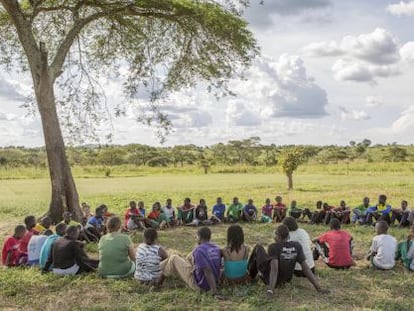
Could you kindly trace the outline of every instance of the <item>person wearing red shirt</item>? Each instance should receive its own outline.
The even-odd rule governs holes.
[[[330,231],[324,233],[317,238],[312,241],[315,243],[314,258],[316,260],[321,256],[323,260],[329,267],[342,269],[351,267],[354,264],[351,252],[352,246],[352,242],[353,238],[348,232],[341,230],[341,226],[339,220],[333,217],[330,222]]]
[[[129,208],[126,210],[124,220],[125,229],[129,230],[144,229],[145,227],[142,221],[144,217],[139,210],[135,201],[130,201],[129,204]],[[145,205],[140,201],[139,204],[141,205]]]
[[[27,263],[28,255],[27,247],[30,240],[33,235],[37,235],[40,233],[34,229],[36,225],[36,220],[35,216],[26,216],[24,220],[26,227],[26,232],[19,242],[18,253],[17,264],[20,265],[24,265]]]
[[[282,203],[282,197],[280,196],[276,196],[275,201],[276,199],[276,202],[273,207],[274,207],[273,218],[275,221],[276,222],[282,222],[285,217],[286,217],[286,213],[287,209],[285,204]]]
[[[17,225],[15,228],[13,236],[9,236],[4,242],[2,250],[2,264],[5,266],[10,267],[15,266],[17,265],[18,253],[19,242],[21,238],[25,235],[26,231],[26,227],[23,225]]]

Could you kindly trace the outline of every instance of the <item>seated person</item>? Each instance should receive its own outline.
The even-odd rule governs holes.
[[[37,266],[39,265],[39,261],[41,249],[45,242],[48,237],[54,233],[49,229],[46,230],[44,230],[41,234],[32,236],[28,244],[28,258],[27,265],[30,266]]]
[[[376,220],[384,220],[388,223],[390,223],[390,217],[391,209],[392,209],[390,205],[386,204],[387,197],[383,194],[380,194],[378,200],[378,204],[369,208],[368,209],[366,215],[366,224],[371,225],[373,224],[373,218]]]
[[[17,225],[14,230],[14,232],[13,236],[10,236],[5,239],[3,244],[2,251],[2,264],[5,266],[9,267],[18,266],[18,258],[19,254],[18,249],[20,240],[25,236],[26,232],[26,227],[23,225]]]
[[[39,256],[39,268],[44,269],[46,265],[46,263],[51,253],[52,246],[55,241],[59,238],[64,236],[65,232],[66,232],[67,226],[65,223],[59,223],[56,227],[56,234],[51,234],[53,235],[48,236],[41,248]],[[50,270],[52,269],[52,265],[49,269]]]
[[[289,230],[285,225],[281,224],[277,228],[275,232],[275,243],[270,244],[268,248],[268,254],[261,245],[256,245],[251,254],[248,264],[249,273],[252,279],[255,279],[258,274],[259,274],[262,280],[267,286],[267,295],[270,299],[274,294],[275,288],[291,281],[296,263],[301,264],[303,273],[313,285],[318,292],[325,293],[329,293],[328,290],[321,288],[318,281],[307,265],[306,262],[301,245],[297,242],[292,241],[288,241],[289,234]]]
[[[40,219],[39,224],[38,222],[34,228],[34,231],[38,232],[39,234],[49,229],[52,223],[51,219],[49,216],[45,216]]]
[[[166,204],[163,208],[163,212],[168,226],[169,225],[176,225],[177,223],[176,215],[175,214],[175,210],[173,206],[172,207],[172,202],[171,198],[166,200]]]
[[[272,206],[271,201],[268,197],[265,201],[265,205],[262,206],[262,213],[261,222],[266,223],[268,223],[272,221],[273,205]]]
[[[395,238],[387,233],[389,226],[387,222],[383,220],[381,220],[376,223],[375,227],[377,235],[373,238],[372,242],[367,258],[375,268],[382,270],[386,270],[391,269],[395,266],[395,256],[397,249],[397,242]]]
[[[244,206],[242,214],[242,218],[244,221],[251,222],[256,220],[257,218],[257,209],[255,205],[253,204],[253,200],[251,199],[249,199],[247,204]]]
[[[324,209],[322,209],[322,201],[317,201],[316,204],[316,209],[315,211],[311,213],[310,222],[310,224],[318,224],[322,223],[326,215]],[[308,216],[309,218],[309,215]]]
[[[88,219],[93,216],[90,211],[90,206],[86,202],[82,202],[81,205],[81,209],[84,217],[85,215],[86,219]]]
[[[133,274],[135,270],[135,253],[133,244],[130,238],[127,234],[120,233],[121,227],[121,218],[114,216],[108,219],[107,224],[107,231],[108,233],[101,237],[98,244],[99,256],[98,274],[103,277],[110,278],[120,278],[127,277]]]
[[[314,259],[317,260],[320,255],[323,260],[329,267],[342,269],[351,267],[353,264],[353,260],[351,252],[352,246],[352,242],[353,238],[348,232],[341,230],[341,226],[339,220],[333,217],[330,222],[330,231],[324,233],[317,238],[313,240],[315,246],[314,255]]]
[[[161,271],[165,277],[176,275],[180,278],[193,290],[210,291],[215,298],[219,299],[218,286],[220,278],[221,256],[221,251],[219,247],[210,242],[211,236],[211,230],[207,227],[203,227],[198,230],[197,236],[198,240],[198,246],[193,250],[191,262],[177,255],[171,255],[165,260],[161,262]]]
[[[408,202],[404,199],[401,203],[401,207],[399,208],[395,208],[390,211],[392,211],[391,224],[394,224],[397,219],[400,228],[401,227],[410,226],[408,219],[411,210],[408,206]]]
[[[166,227],[167,223],[161,209],[161,205],[158,201],[153,204],[152,211],[148,214],[147,218],[144,223],[145,223],[146,227],[149,227],[163,229]]]
[[[315,264],[311,248],[311,240],[309,234],[303,229],[298,227],[298,225],[294,217],[289,216],[283,220],[283,224],[287,226],[289,230],[289,241],[294,241],[298,242],[301,246],[304,254],[307,266],[311,269],[312,273],[315,273]],[[294,269],[294,274],[297,276],[304,277],[305,275],[303,274],[301,265],[297,262]]]
[[[105,204],[101,204],[100,207],[101,207],[103,211],[103,215],[104,223],[106,223],[106,220],[110,217],[115,216],[115,214],[111,212],[109,212],[109,209],[107,205]]]
[[[197,226],[201,224],[202,225],[208,225],[212,224],[212,221],[208,219],[208,207],[207,207],[205,199],[200,199],[199,204],[196,208],[195,211],[195,217],[192,223],[190,224]]]
[[[88,237],[92,239],[92,241],[97,242],[105,232],[104,222],[103,215],[104,211],[102,208],[102,206],[98,206],[95,211],[95,215],[88,219],[87,223],[84,229],[84,230]]]
[[[178,214],[177,216],[178,220],[178,224],[181,225],[189,224],[193,221],[194,217],[194,214],[195,206],[191,204],[191,199],[189,198],[185,198],[184,200],[184,204],[180,207],[178,209]]]
[[[287,209],[285,204],[283,203],[282,202],[282,197],[280,196],[276,196],[275,201],[276,199],[276,203],[274,205],[274,209],[273,218],[275,222],[282,222],[285,217],[286,217]]]
[[[249,253],[249,249],[244,243],[244,233],[242,227],[236,224],[228,226],[227,233],[227,246],[221,250],[222,257],[224,258],[224,269],[223,273],[224,279],[233,283],[243,283],[249,280],[247,268],[248,259]]]
[[[324,225],[325,224],[329,224],[331,219],[332,219],[332,212],[334,209],[334,207],[329,205],[326,201],[322,206],[323,211],[322,215],[323,213],[325,216],[323,220]]]
[[[290,216],[296,219],[299,219],[302,214],[303,210],[297,207],[297,203],[296,200],[292,200],[289,209],[289,216]]]
[[[65,211],[62,215],[63,220],[60,222],[66,224],[68,226],[80,226],[80,223],[77,222],[72,219],[72,213],[68,211]]]
[[[362,204],[353,209],[352,223],[365,224],[366,218],[366,213],[369,207],[369,203],[370,201],[368,197],[365,197],[363,200]]]
[[[414,271],[414,262],[413,258],[414,254],[414,226],[411,226],[410,231],[406,240],[399,242],[397,246],[396,259],[395,257],[396,260],[400,259],[402,262],[405,268],[410,271]],[[410,256],[408,256],[408,255],[410,251]]]
[[[167,252],[163,248],[157,244],[157,240],[158,236],[157,231],[153,228],[147,228],[144,232],[144,243],[139,244],[136,253],[136,268],[134,278],[144,284],[153,285],[159,287],[163,281],[163,274],[161,268],[161,261],[166,260],[168,256]]]
[[[240,200],[236,197],[233,198],[233,203],[228,207],[226,215],[227,221],[231,223],[238,222],[240,219],[242,214],[243,208],[243,204],[238,201]]]
[[[82,272],[94,272],[98,266],[99,261],[90,259],[86,254],[82,246],[83,246],[82,242],[78,241],[80,231],[78,226],[69,226],[66,231],[66,234],[62,237],[57,239],[52,246],[52,250],[44,269],[41,271],[48,272],[51,265],[53,265],[52,272],[57,275],[72,275],[79,274]]]
[[[30,240],[33,235],[37,235],[39,232],[34,229],[36,225],[36,220],[35,216],[26,216],[24,220],[26,227],[26,232],[24,236],[20,239],[18,249],[18,257],[16,266],[17,265],[27,265],[28,253],[27,247]]]
[[[341,200],[340,202],[340,206],[333,209],[329,212],[331,217],[336,218],[343,224],[349,224],[350,222],[350,208],[346,206],[346,204],[344,200]]]
[[[143,220],[144,222],[144,216],[137,207],[137,205],[135,201],[130,201],[129,204],[129,208],[126,210],[124,219],[124,223],[125,229],[130,230],[144,229],[145,227]],[[145,204],[141,201],[140,200],[139,205],[143,205]]]
[[[216,204],[213,206],[211,220],[214,223],[212,224],[219,223],[220,223],[224,221],[224,217],[226,209],[225,203],[224,205],[222,202],[222,198],[220,197],[219,196],[216,200]]]

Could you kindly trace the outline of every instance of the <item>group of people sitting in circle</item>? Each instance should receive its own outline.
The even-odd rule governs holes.
[[[131,201],[123,219],[109,212],[105,205],[100,205],[92,216],[86,203],[82,208],[86,219],[79,223],[72,220],[70,213],[64,212],[62,221],[55,226],[55,233],[51,229],[51,220],[46,215],[37,222],[34,216],[26,216],[24,225],[16,225],[14,234],[5,240],[2,251],[2,263],[6,266],[38,266],[45,273],[51,271],[57,275],[75,275],[84,272],[96,272],[104,278],[122,278],[132,276],[142,284],[158,287],[170,276],[177,276],[193,289],[211,292],[213,296],[219,299],[219,286],[224,283],[236,284],[248,282],[260,278],[267,285],[267,295],[271,297],[278,286],[290,281],[294,275],[307,278],[318,292],[327,293],[315,276],[315,260],[320,258],[331,268],[346,269],[356,265],[352,253],[354,242],[352,237],[347,231],[341,230],[341,223],[346,223],[343,211],[351,210],[342,204],[339,208],[325,209],[322,205],[312,212],[303,209],[282,207],[282,201],[280,195],[276,199],[278,206],[272,206],[271,213],[263,213],[261,221],[268,221],[264,216],[281,223],[274,232],[275,242],[269,245],[267,250],[260,244],[250,249],[244,242],[244,233],[242,227],[235,223],[240,220],[251,221],[257,219],[257,214],[248,212],[255,209],[252,200],[244,208],[235,197],[233,203],[227,210],[219,197],[209,219],[204,199],[197,208],[192,206],[189,198],[185,199],[183,207],[179,208],[176,215],[170,199],[162,210],[157,202],[147,216],[142,202]],[[396,239],[387,233],[390,223],[398,218],[400,225],[408,207],[401,208],[402,214],[386,205],[386,197],[380,194],[378,205],[369,207],[366,197],[363,204],[367,209],[355,208],[352,220],[358,223],[369,223],[375,219],[376,235],[373,239],[367,257],[373,268],[383,270],[392,269],[399,258],[407,270],[414,271],[414,226],[412,226],[406,240],[398,243]],[[168,254],[165,248],[157,243],[158,229],[181,224],[202,225],[197,232],[198,246],[185,258],[175,254]],[[298,222],[303,215],[308,216],[312,224],[329,221],[330,230],[311,240],[309,234],[303,229],[298,227]],[[211,230],[205,225],[229,221],[227,232],[227,244],[223,249],[211,242]],[[90,258],[82,247],[89,241],[98,241],[99,259]],[[135,248],[128,233],[136,229],[143,229],[143,242]],[[261,212],[270,211],[268,199]],[[193,219],[188,219],[188,210],[193,210]],[[389,209],[388,218],[383,215]]]

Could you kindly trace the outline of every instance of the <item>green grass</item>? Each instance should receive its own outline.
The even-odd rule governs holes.
[[[275,299],[266,300],[265,286],[260,283],[221,289],[227,300],[215,301],[208,295],[188,290],[179,279],[168,279],[160,292],[154,292],[132,280],[104,280],[94,275],[75,277],[57,277],[50,274],[42,276],[37,269],[0,269],[0,309],[25,310],[190,310],[198,309],[207,310],[412,310],[414,302],[413,274],[406,274],[400,264],[392,271],[381,272],[368,269],[364,258],[374,234],[373,228],[349,226],[345,228],[351,232],[356,242],[355,251],[357,266],[348,271],[334,271],[317,262],[317,274],[322,285],[331,289],[331,294],[321,296],[315,291],[307,280],[294,278],[292,283],[278,290]],[[299,205],[311,207],[320,199],[335,205],[344,198],[351,207],[358,204],[366,194],[373,200],[381,193],[387,193],[391,205],[398,205],[403,198],[414,203],[414,176],[410,171],[363,174],[359,172],[350,172],[343,175],[324,173],[316,169],[317,173],[299,172],[294,177],[296,190],[287,192],[285,176],[278,174],[215,174],[203,175],[185,174],[171,175],[161,174],[122,178],[76,178],[81,201],[87,201],[93,206],[103,202],[108,204],[111,211],[121,215],[130,200],[144,200],[148,209],[151,203],[158,200],[162,202],[170,196],[176,206],[188,195],[195,203],[201,197],[206,198],[208,206],[212,206],[216,197],[221,195],[227,204],[236,195],[244,202],[251,196],[260,207],[266,197],[274,198],[276,194],[281,194],[286,203],[295,198]],[[11,232],[15,224],[22,222],[25,215],[32,214],[39,216],[47,210],[50,192],[48,179],[11,179],[0,181],[0,242]],[[168,248],[168,252],[186,255],[195,245],[195,228],[177,228],[160,232],[159,243]],[[271,244],[274,225],[268,224],[244,225],[246,243],[251,246],[257,243]],[[221,246],[225,245],[225,225],[213,226],[213,241]],[[323,226],[312,226],[304,224],[304,228],[314,237],[327,229]],[[408,231],[391,228],[391,233],[398,239],[403,239]],[[97,257],[97,246],[89,246],[90,256]],[[139,243],[142,237],[140,234],[133,236],[134,243]]]

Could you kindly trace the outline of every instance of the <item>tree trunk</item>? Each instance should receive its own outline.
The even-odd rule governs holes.
[[[293,188],[293,173],[286,173],[286,174],[288,181],[288,190],[292,190]]]
[[[39,75],[33,79],[39,83],[35,84],[35,90],[36,98],[42,122],[44,136],[52,189],[51,198],[48,214],[54,223],[59,222],[62,218],[63,211],[70,211],[74,219],[79,221],[82,217],[77,190],[72,175],[70,166],[66,156],[64,142],[57,114],[53,86],[49,73],[47,65],[47,58],[43,57],[42,68],[38,71]]]

